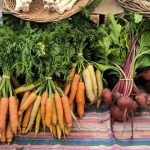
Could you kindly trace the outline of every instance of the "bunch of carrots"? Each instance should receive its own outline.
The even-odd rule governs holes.
[[[1,118],[0,125],[0,140],[2,143],[7,142],[9,145],[12,142],[13,138],[17,133],[18,123],[18,107],[19,103],[17,98],[15,94],[12,86],[10,80],[10,76],[6,75],[3,75],[0,79],[0,113],[0,120]]]
[[[69,102],[72,109],[74,110],[75,103],[76,103],[77,109],[77,114],[78,114],[80,118],[82,118],[84,114],[85,104],[85,99],[87,98],[90,102],[91,104],[95,103],[97,104],[97,108],[99,108],[101,103],[101,97],[103,89],[103,84],[101,71],[98,68],[95,72],[94,67],[91,62],[90,64],[85,58],[84,58],[82,53],[80,52],[77,57],[77,60],[75,64],[72,64],[72,66],[68,74],[66,83],[64,87],[64,94],[69,97]]]
[[[44,82],[41,84],[37,84],[36,86],[32,86],[32,90],[28,91],[25,90],[31,89],[31,85],[26,87],[21,87],[15,90],[17,94],[23,91],[24,91],[24,94],[22,99],[20,105],[18,113],[19,117],[19,124],[18,129],[20,134],[24,134],[32,130],[34,125],[35,135],[35,137],[38,133],[40,128],[41,123],[43,125],[44,133],[47,126],[53,137],[60,139],[63,137],[71,135],[70,134],[70,130],[73,124],[72,114],[70,105],[69,104],[69,100],[68,98],[59,87],[55,84],[51,78],[46,78]]]

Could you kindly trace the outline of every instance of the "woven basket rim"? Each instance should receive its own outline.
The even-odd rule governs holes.
[[[30,13],[15,12],[14,8],[11,6],[16,4],[14,4],[14,0],[11,1],[12,0],[4,0],[3,6],[4,8],[5,9],[11,14],[21,19],[29,21],[45,23],[46,22],[55,22],[60,20],[65,19],[77,13],[83,8],[92,2],[94,0],[78,0],[75,4],[71,10],[65,11],[62,15],[58,14],[60,13],[54,12],[45,11],[43,7],[42,11],[40,8],[40,12],[38,9],[38,13],[33,13],[29,12]],[[36,0],[37,2],[40,1],[40,2],[44,0]],[[34,0],[33,1],[33,7],[35,2],[34,1]],[[11,2],[13,1],[13,3]],[[40,7],[42,7],[41,5]],[[35,7],[34,9],[36,9]],[[34,10],[32,11],[34,12]]]
[[[150,18],[150,2],[149,2],[145,0],[117,0],[118,2],[125,10],[138,13],[142,15],[147,18]]]

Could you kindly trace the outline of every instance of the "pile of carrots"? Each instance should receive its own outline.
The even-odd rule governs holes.
[[[18,130],[20,134],[25,134],[32,130],[34,125],[35,137],[38,133],[41,125],[43,126],[43,131],[45,132],[47,126],[53,137],[60,139],[63,137],[69,136],[70,134],[70,130],[73,124],[73,120],[72,116],[74,116],[71,110],[68,97],[66,96],[60,88],[55,85],[51,79],[49,79],[45,82],[48,84],[45,84],[47,88],[46,87],[43,91],[42,86],[39,86],[39,88],[35,89],[31,91],[25,91],[22,99],[20,105],[18,113],[19,119],[19,123]],[[24,89],[27,87],[20,87],[20,88]],[[15,90],[18,92],[19,88]],[[40,91],[39,92],[40,87],[42,90]],[[37,86],[32,86],[35,87]]]
[[[13,138],[17,133],[18,123],[18,110],[19,102],[16,96],[10,81],[10,76],[7,75],[7,74],[0,76],[0,140],[2,143],[7,142],[9,145],[12,142]]]
[[[64,94],[68,96],[69,98],[69,102],[72,109],[73,111],[76,104],[77,108],[77,113],[80,118],[82,118],[84,114],[85,104],[85,100],[87,99],[89,100],[91,104],[96,103],[97,104],[97,108],[99,108],[101,103],[101,97],[103,89],[103,85],[102,76],[100,70],[97,69],[95,72],[94,67],[91,63],[86,64],[85,63],[86,67],[84,67],[83,61],[81,65],[81,61],[77,62],[78,63],[72,65],[72,67],[68,75],[68,77],[66,83],[64,87]]]
[[[0,120],[1,118],[0,125],[0,141],[3,143],[7,141],[8,145],[9,144],[12,142],[13,138],[17,133],[18,123],[18,103],[19,105],[17,98],[14,96],[10,96],[12,97],[5,97],[1,98],[0,103]]]
[[[77,113],[81,119],[84,115],[85,103],[86,98],[90,100],[90,104],[97,103],[98,108],[101,102],[101,96],[103,89],[103,85],[101,73],[99,70],[94,71],[94,66],[88,62],[84,68],[79,70],[80,64],[76,63],[78,64],[73,64],[68,76],[66,83],[63,91],[51,78],[45,77],[42,83],[32,84],[28,86],[20,87],[14,90],[14,94],[8,98],[7,97],[1,98],[0,105],[0,116],[2,121],[0,123],[1,142],[5,142],[7,140],[8,144],[12,142],[14,136],[28,133],[29,132],[34,130],[36,137],[42,127],[45,133],[47,127],[52,136],[59,139],[64,138],[70,136],[70,131],[73,125],[73,120],[77,121],[74,114],[75,106],[77,106]],[[19,105],[17,97],[21,92],[23,95]]]

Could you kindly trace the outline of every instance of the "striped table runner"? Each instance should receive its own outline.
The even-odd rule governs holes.
[[[78,124],[74,124],[73,128],[71,132],[71,137],[67,138],[66,140],[62,140],[60,141],[51,137],[51,134],[48,132],[44,133],[40,132],[36,138],[34,136],[34,132],[30,132],[30,133],[21,137],[16,137],[14,141],[11,145],[4,144],[0,145],[0,150],[11,149],[24,149],[28,150],[33,149],[39,149],[43,150],[43,149],[66,150],[121,150],[150,150],[150,115],[148,111],[144,110],[139,110],[142,112],[141,113],[134,117],[134,139],[130,140],[131,134],[131,125],[130,121],[124,124],[123,123],[115,122],[113,126],[114,131],[117,138],[113,138],[112,135],[110,122],[110,118],[109,109],[106,107],[102,107],[101,109],[97,109],[94,107],[86,108],[86,113],[83,118],[82,120],[78,120]]]

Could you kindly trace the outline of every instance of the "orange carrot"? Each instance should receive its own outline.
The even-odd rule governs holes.
[[[68,95],[69,92],[71,87],[71,83],[66,83],[65,85],[64,94],[67,95]]]
[[[1,108],[1,99],[0,101],[0,110]],[[1,113],[1,109],[0,111]],[[0,115],[1,115],[1,114],[0,113]]]
[[[70,132],[66,125],[65,126],[64,131],[66,136],[69,136],[70,134]]]
[[[75,72],[76,64],[73,64],[71,69],[67,78],[67,83],[65,85],[64,90],[64,94],[67,95],[68,95],[68,94],[70,90],[72,80],[75,74]]]
[[[64,130],[64,120],[63,116],[64,118],[63,113],[63,108],[61,98],[59,94],[57,93],[54,94],[54,95],[56,107],[58,122],[59,124],[61,129],[62,129],[63,132]]]
[[[77,110],[77,112],[80,118],[82,118],[84,113],[84,109],[85,99],[85,93],[84,95],[85,87],[84,82],[80,81],[78,85],[78,87],[76,95]]]
[[[49,97],[46,102],[46,108],[45,121],[46,126],[52,131],[52,112],[53,108],[52,110],[53,106],[53,99],[54,99],[53,95]]]
[[[52,113],[52,124],[56,126],[57,122],[57,117],[56,106],[54,98],[53,101],[53,106],[52,110],[53,108]]]
[[[12,129],[13,133],[16,134],[17,133],[18,121],[18,115],[17,112],[18,112],[17,108],[18,110],[17,105],[17,100],[14,96],[10,96],[12,97],[9,97],[9,110],[10,122]]]
[[[6,98],[1,98],[0,112],[0,134],[2,134],[4,129],[5,129],[5,127],[7,115],[9,102],[8,98],[4,97]]]
[[[46,102],[48,98],[48,92],[46,91],[42,94],[41,105],[41,116],[44,129],[45,132],[45,118],[46,106]]]
[[[32,92],[28,97],[22,106],[19,110],[18,115],[21,116],[26,109],[28,109],[29,106],[35,101],[37,97],[36,93]]]
[[[68,128],[72,127],[72,122],[71,109],[69,102],[69,101],[68,97],[64,95],[63,97],[62,95],[62,101],[63,107],[65,118],[67,125]]]
[[[6,142],[6,121],[5,123],[5,127],[4,125],[3,131],[1,135],[0,141],[3,143]]]
[[[69,97],[69,102],[71,106],[73,102],[76,94],[78,84],[80,79],[80,75],[76,73],[73,79],[71,87],[71,91]]]
[[[7,143],[10,144],[12,142],[13,138],[13,133],[12,128],[9,120],[7,127],[6,134]]]
[[[26,129],[28,125],[30,118],[33,105],[32,103],[30,106],[26,111],[23,119],[22,126],[22,134],[25,134]]]
[[[20,109],[26,100],[28,96],[29,96],[31,92],[30,91],[26,91],[23,96],[20,104],[19,109]],[[19,123],[18,130],[20,134],[21,132],[21,124],[23,117],[23,115],[21,115],[20,117],[19,115],[18,121],[19,119]]]
[[[26,91],[23,96],[20,104],[19,109],[20,109],[26,100],[28,96],[29,96],[31,92],[30,91]]]

